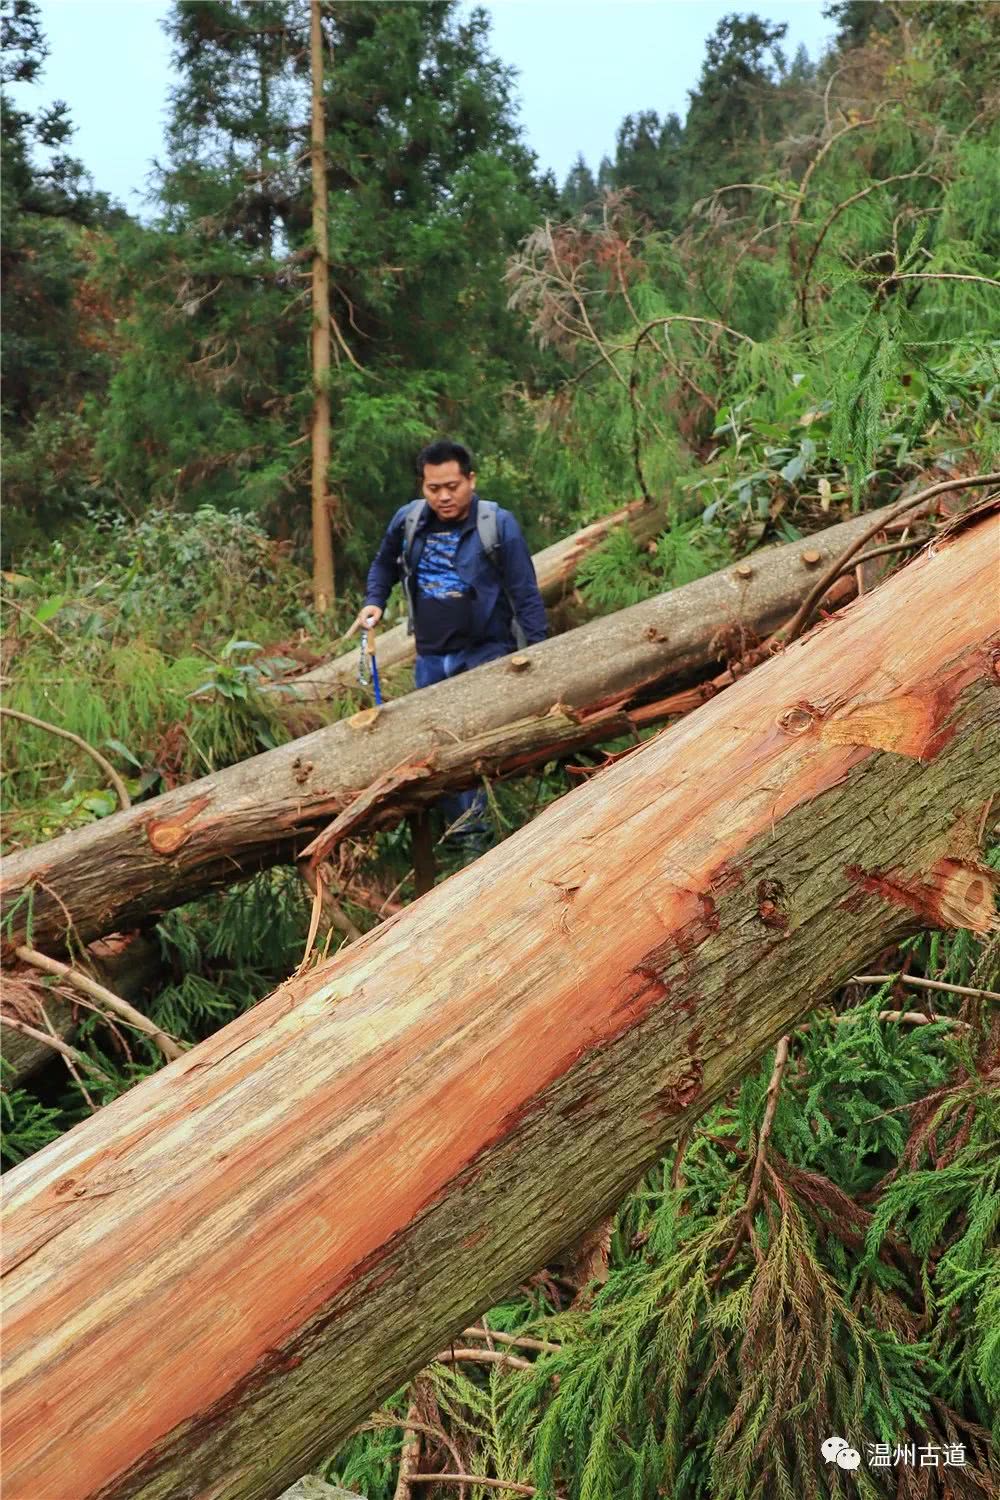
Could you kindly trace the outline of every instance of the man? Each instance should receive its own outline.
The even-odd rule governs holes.
[[[481,500],[475,489],[476,476],[469,451],[459,443],[441,439],[424,448],[415,462],[424,503],[415,500],[394,514],[368,574],[365,603],[354,624],[370,630],[379,622],[394,583],[402,582],[409,612],[409,628],[416,638],[415,687],[423,688],[514,651],[516,626],[528,646],[546,638],[548,625],[531,558],[517,521],[511,513]],[[483,793],[470,792],[447,800],[447,812],[472,810],[467,823],[475,834],[482,832]]]

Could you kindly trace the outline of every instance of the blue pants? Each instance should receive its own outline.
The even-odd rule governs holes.
[[[509,654],[509,649],[500,643],[492,642],[442,655],[425,654],[417,656],[415,666],[415,687],[421,689],[450,678],[493,659]],[[456,840],[474,845],[481,844],[489,836],[490,830],[486,815],[487,809],[486,797],[482,790],[470,789],[463,792],[443,796],[437,803],[448,827],[464,814],[469,813],[460,829],[456,830]]]

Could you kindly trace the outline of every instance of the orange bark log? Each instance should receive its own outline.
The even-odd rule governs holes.
[[[994,925],[990,874],[976,863],[974,843],[1000,772],[1000,647],[994,603],[1000,520],[973,525],[621,763],[548,809],[530,826],[331,961],[307,972],[6,1177],[5,1500],[178,1500],[267,1500],[293,1480],[484,1308],[609,1211],[673,1137],[718,1098],[771,1043],[878,948],[917,925]]]

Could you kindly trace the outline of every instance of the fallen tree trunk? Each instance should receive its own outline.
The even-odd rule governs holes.
[[[762,552],[749,561],[441,684],[351,718],[5,860],[0,891],[9,913],[4,933],[20,944],[30,924],[34,945],[43,949],[66,942],[68,919],[82,940],[127,927],[263,867],[290,859],[332,819],[350,812],[352,829],[392,820],[439,797],[441,789],[471,784],[481,776],[528,768],[563,752],[631,731],[627,708],[658,685],[675,683],[765,636],[791,615],[822,566],[834,559],[871,518],[860,517],[800,542]]]
[[[1000,521],[971,527],[610,770],[548,809],[531,825],[334,959],[293,979],[260,1005],[8,1174],[5,1184],[5,1500],[179,1500],[270,1500],[480,1312],[610,1211],[674,1136],[724,1093],[762,1052],[875,951],[917,925],[994,927],[991,878],[974,853],[1000,770],[995,574]]]
[[[638,500],[560,540],[534,555],[533,559],[539,588],[545,603],[551,607],[558,605],[570,589],[580,563],[606,541],[613,528],[624,526],[640,541],[653,538],[664,524],[664,512],[642,500]],[[287,681],[268,687],[267,691],[291,694],[296,702],[321,701],[338,695],[356,684],[357,651],[353,650]],[[414,640],[403,623],[380,634],[378,641],[379,664],[383,671],[412,662],[415,656]]]

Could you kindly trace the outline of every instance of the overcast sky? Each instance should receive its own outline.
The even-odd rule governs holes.
[[[595,170],[602,156],[612,150],[616,130],[624,115],[646,109],[685,115],[688,91],[698,80],[706,39],[722,16],[733,10],[755,10],[772,22],[788,22],[786,45],[790,55],[801,42],[815,58],[832,35],[833,25],[822,17],[823,0],[764,0],[723,3],[712,0],[497,0],[485,7],[491,15],[494,52],[518,70],[522,123],[528,144],[561,183],[579,150]],[[171,76],[168,44],[159,23],[170,8],[166,0],[40,0],[41,20],[51,51],[40,84],[17,92],[16,102],[27,108],[58,98],[67,101],[77,131],[71,148],[90,171],[97,188],[109,192],[133,212],[140,212],[151,161],[162,152],[163,122]]]

